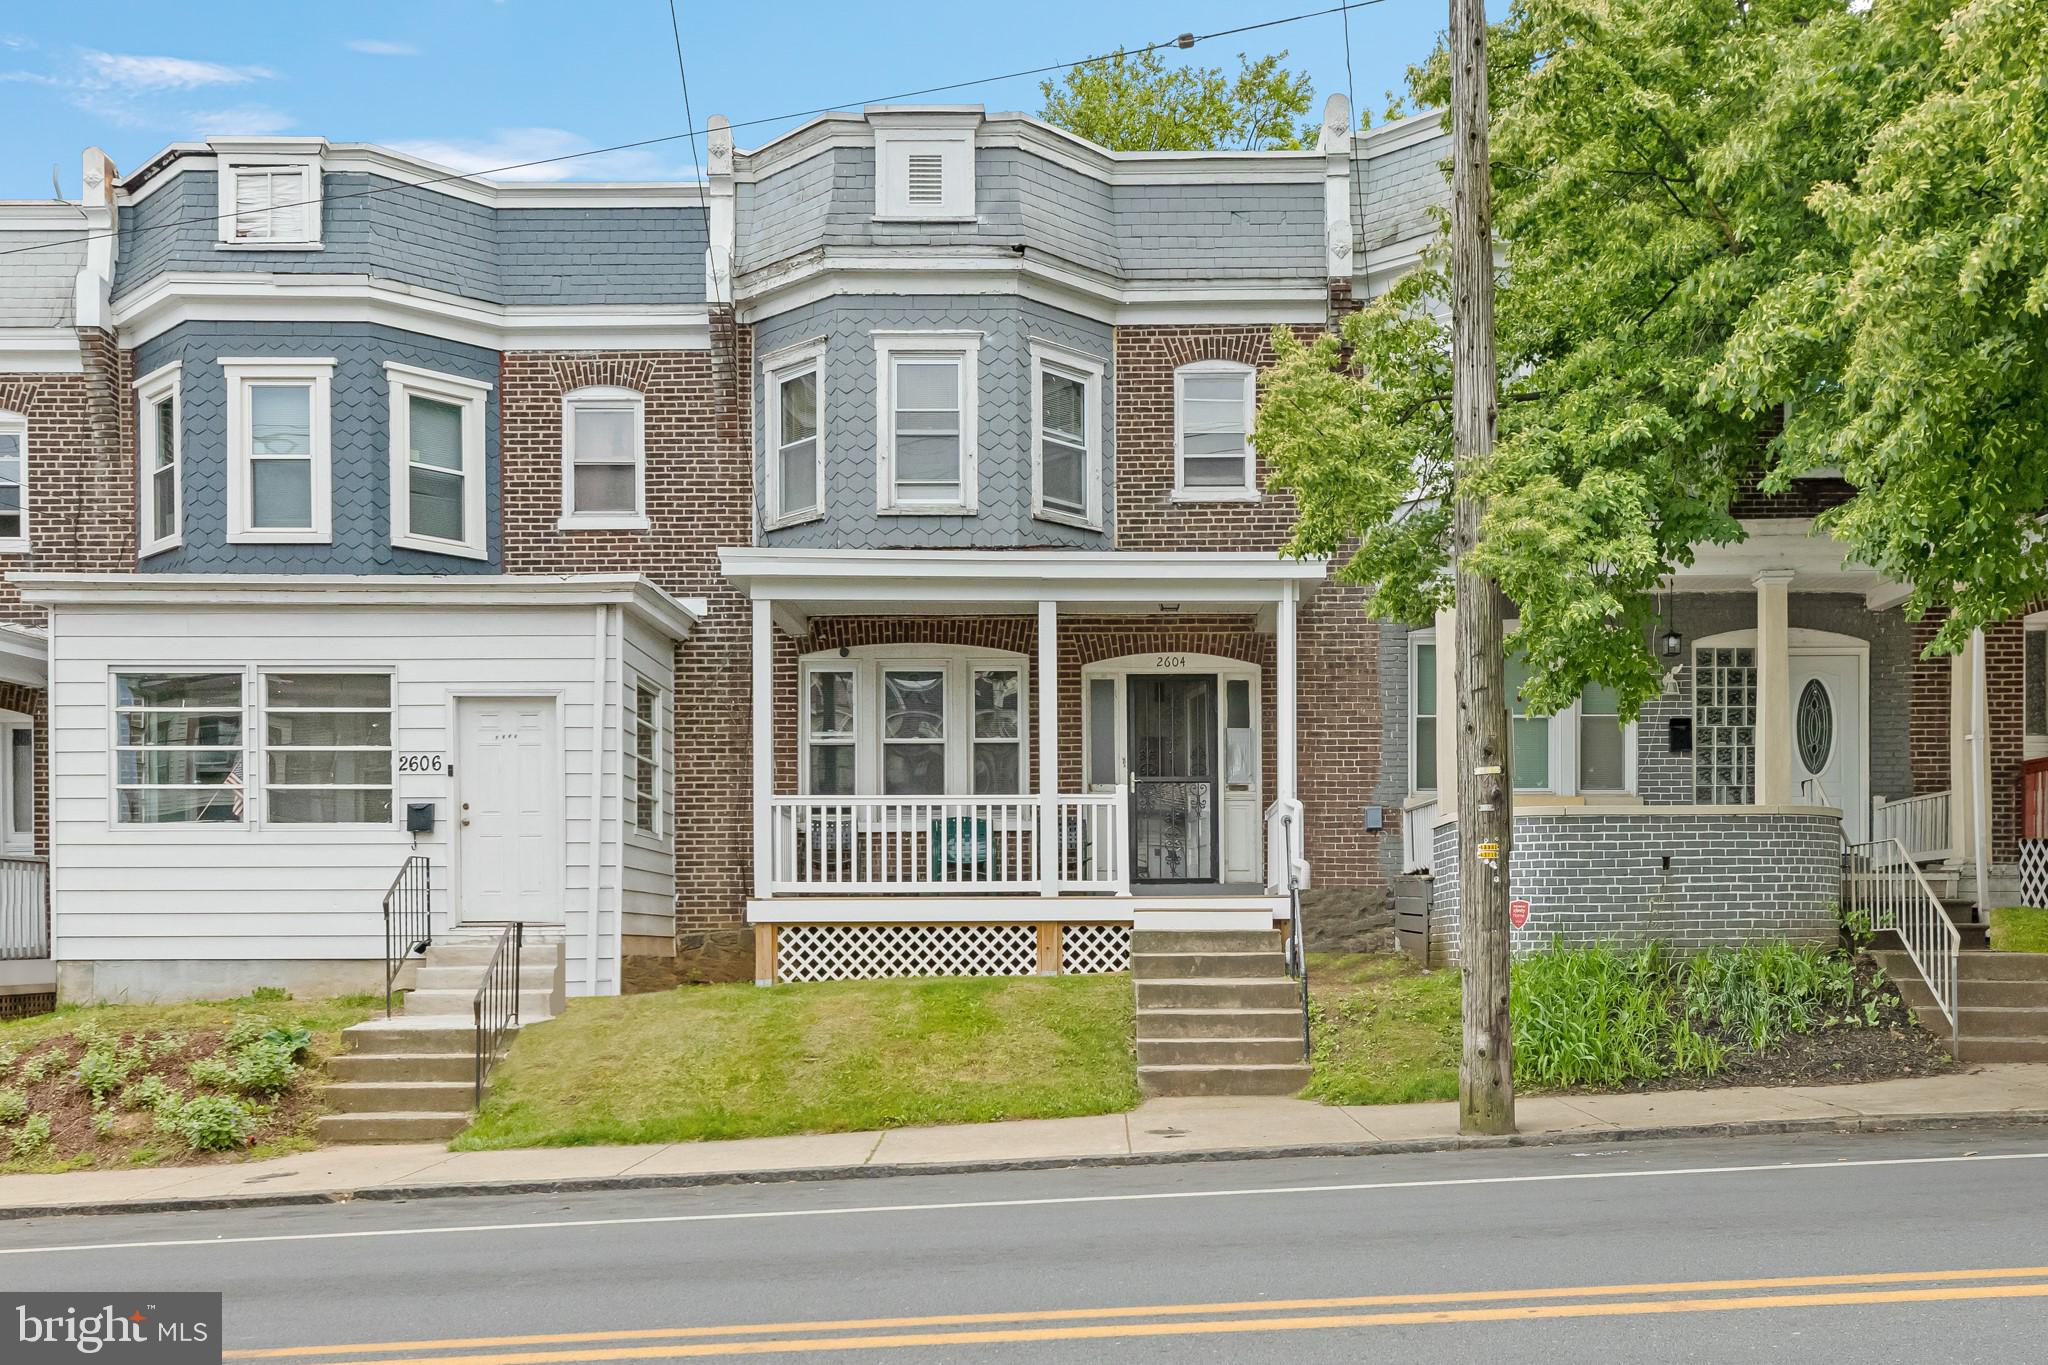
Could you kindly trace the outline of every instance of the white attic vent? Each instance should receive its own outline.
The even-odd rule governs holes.
[[[907,158],[907,202],[913,206],[934,207],[944,204],[944,190],[943,155],[937,152],[909,154]]]

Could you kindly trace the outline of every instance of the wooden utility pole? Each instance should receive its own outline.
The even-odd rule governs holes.
[[[1512,829],[1512,789],[1504,669],[1503,610],[1498,585],[1471,567],[1485,506],[1471,491],[1473,474],[1491,457],[1499,409],[1495,342],[1485,0],[1450,0],[1449,42],[1453,147],[1451,254],[1454,455],[1457,493],[1453,529],[1455,561],[1458,827],[1463,1030],[1460,1076],[1460,1132],[1501,1135],[1515,1130],[1509,1002],[1509,870]]]

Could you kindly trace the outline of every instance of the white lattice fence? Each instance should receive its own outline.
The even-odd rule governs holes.
[[[1129,924],[1111,923],[1107,924],[1066,924],[1061,927],[1060,950],[1060,970],[1062,974],[1105,974],[1126,972],[1130,969],[1131,931]]]
[[[1030,975],[1037,969],[1037,926],[1029,924],[831,925],[783,925],[777,933],[776,981],[797,982],[920,976],[979,976]]]
[[[2027,906],[2048,907],[2048,840],[2022,839],[2020,843],[2020,875],[2022,898]]]

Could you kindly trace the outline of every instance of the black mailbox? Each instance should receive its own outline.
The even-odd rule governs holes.
[[[1693,722],[1691,717],[1670,717],[1669,724],[1669,752],[1676,755],[1690,755],[1693,751]]]
[[[429,801],[424,802],[409,802],[406,806],[406,830],[411,834],[431,833],[435,827],[435,804]]]

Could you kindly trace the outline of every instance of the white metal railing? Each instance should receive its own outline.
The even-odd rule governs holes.
[[[1403,873],[1430,873],[1433,867],[1434,828],[1437,821],[1439,805],[1436,799],[1409,804],[1402,813]]]
[[[1844,901],[1850,909],[1867,914],[1872,930],[1893,932],[1899,937],[1954,1034],[1957,1023],[1956,1007],[1961,934],[1908,851],[1895,838],[1850,846],[1844,856]]]
[[[1128,889],[1127,796],[1122,788],[1115,792],[1042,798],[1032,795],[961,797],[771,797],[769,831],[771,894],[1040,893],[1046,886],[1040,848],[1041,821],[1050,805],[1053,884],[1060,891],[1115,891]]]
[[[0,960],[41,959],[50,956],[46,888],[47,880],[47,859],[31,856],[0,856]]]
[[[1272,894],[1288,894],[1291,889],[1307,889],[1309,885],[1309,869],[1304,850],[1304,814],[1300,801],[1288,798],[1276,798],[1266,810],[1266,890]],[[1288,875],[1290,867],[1294,875],[1291,884]]]
[[[1955,856],[1951,833],[1951,800],[1948,790],[1892,801],[1877,801],[1872,812],[1872,841],[1881,844],[1893,842],[1901,847],[1907,860],[1921,864],[1939,861]]]

